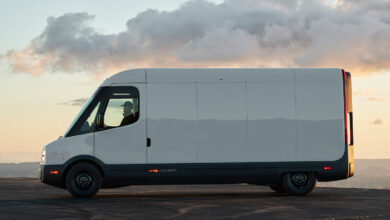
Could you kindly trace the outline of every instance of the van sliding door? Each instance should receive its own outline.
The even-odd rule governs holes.
[[[196,85],[189,83],[147,83],[147,90],[148,95],[147,102],[147,132],[150,139],[150,145],[147,149],[148,157],[148,164],[156,164],[150,168],[161,168],[160,164],[179,163],[196,163],[197,158],[195,129],[196,123]],[[173,167],[167,167],[168,170]]]

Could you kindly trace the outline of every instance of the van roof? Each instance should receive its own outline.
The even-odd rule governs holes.
[[[103,82],[101,86],[106,86],[133,83],[208,83],[233,83],[256,82],[331,82],[338,82],[341,77],[341,68],[191,68],[149,68],[147,69],[133,69],[127,70],[114,74]]]

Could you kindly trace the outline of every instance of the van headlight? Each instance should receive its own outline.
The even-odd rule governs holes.
[[[46,150],[45,148],[42,152],[41,161],[43,163],[45,163],[46,157]]]

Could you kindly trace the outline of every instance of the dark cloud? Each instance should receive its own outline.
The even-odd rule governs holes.
[[[75,99],[60,103],[58,104],[61,105],[76,106],[80,106],[84,105],[84,103],[90,98],[77,98],[79,99]]]
[[[94,17],[86,13],[67,13],[62,16],[48,18],[46,29],[24,49],[8,51],[5,56],[10,61],[15,72],[24,72],[39,74],[45,71],[64,71],[71,72],[79,70],[95,73],[102,72],[110,72],[133,67],[208,67],[212,66],[279,67],[343,67],[355,73],[364,74],[390,70],[390,1],[339,0],[332,6],[318,0],[280,0],[276,1],[256,0],[227,0],[220,4],[201,1],[191,1],[172,11],[147,10],[128,20],[124,31],[114,34],[103,34],[88,24]]]

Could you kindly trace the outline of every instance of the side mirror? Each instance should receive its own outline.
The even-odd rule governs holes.
[[[104,118],[102,114],[98,114],[97,119],[96,130],[103,130],[104,126]]]

